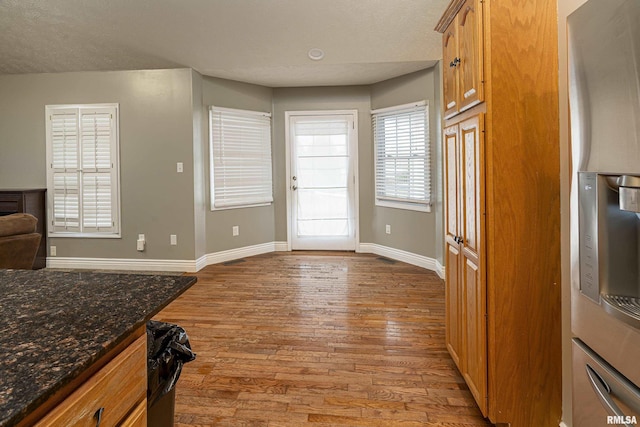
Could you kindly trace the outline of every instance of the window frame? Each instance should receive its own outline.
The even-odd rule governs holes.
[[[273,196],[274,192],[273,187],[273,161],[272,138],[272,114],[269,112],[221,107],[211,105],[209,108],[209,179],[210,189],[209,193],[210,201],[210,211],[221,211],[225,210],[249,208],[265,206],[269,206],[273,204],[274,200]],[[269,123],[268,136],[268,150],[263,151],[263,153],[268,151],[269,155],[269,169],[270,180],[268,201],[261,201],[249,202],[235,205],[231,204],[225,204],[221,206],[216,206],[216,198],[215,194],[216,190],[215,178],[216,176],[215,157],[214,124],[213,122],[215,113],[227,113],[248,118],[258,116],[268,118]]]
[[[428,101],[424,100],[405,104],[372,110],[372,130],[374,146],[374,198],[375,206],[385,207],[423,212],[431,212],[432,197],[431,178],[432,173],[431,166],[431,144],[429,118],[429,106]],[[379,137],[376,127],[377,116],[379,117],[407,113],[417,109],[424,109],[424,117],[425,123],[424,136],[425,154],[423,158],[425,163],[425,195],[426,199],[423,201],[408,199],[400,199],[389,196],[385,197],[379,195],[379,178],[385,174],[379,171],[381,164],[379,157]]]
[[[47,203],[48,237],[57,238],[121,238],[121,199],[120,176],[120,146],[119,123],[119,103],[97,103],[95,104],[57,104],[45,105],[45,133],[47,188]],[[112,164],[109,172],[110,180],[110,197],[112,226],[104,231],[99,230],[86,231],[84,223],[85,210],[83,204],[83,173],[97,173],[97,166],[93,172],[84,172],[82,162],[82,150],[81,131],[82,113],[93,110],[110,110],[112,120],[110,138],[110,159]],[[78,196],[78,223],[77,230],[63,230],[56,226],[55,209],[55,193],[53,159],[54,151],[53,147],[52,118],[53,114],[64,114],[65,110],[69,114],[76,114],[77,139],[76,144],[77,162],[75,170],[77,174]]]

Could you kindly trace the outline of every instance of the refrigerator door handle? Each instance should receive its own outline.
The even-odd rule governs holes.
[[[611,389],[602,377],[588,364],[586,364],[586,371],[591,384],[599,399],[603,405],[611,415],[625,417],[623,413],[610,396]],[[633,427],[628,424],[623,424],[628,427]]]

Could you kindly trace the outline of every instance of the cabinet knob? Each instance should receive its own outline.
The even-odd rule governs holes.
[[[95,412],[94,417],[96,420],[96,427],[100,427],[100,425],[102,420],[102,416],[105,408],[103,407],[101,407]]]

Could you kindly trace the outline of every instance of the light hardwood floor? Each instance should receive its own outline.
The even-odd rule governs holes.
[[[381,426],[491,426],[483,418],[445,348],[444,331],[444,282],[434,273],[421,268],[368,255],[343,252],[285,252],[255,256],[238,263],[212,265],[197,273],[198,283],[160,313],[155,319],[176,323],[186,329],[198,359],[185,365],[176,392],[176,426]]]

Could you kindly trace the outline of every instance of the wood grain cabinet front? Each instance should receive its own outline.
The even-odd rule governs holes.
[[[36,424],[37,427],[97,427],[109,427],[118,425],[137,426],[146,426],[146,395],[147,385],[146,362],[146,335],[143,335],[130,345],[77,389]]]
[[[146,397],[131,413],[120,425],[120,427],[147,427],[147,402]]]
[[[561,351],[560,186],[558,109],[557,0],[520,1],[516,0],[452,0],[435,29],[443,34],[443,139],[445,192],[446,332],[447,348],[482,412],[492,423],[521,427],[557,426],[561,419],[562,388]]]
[[[484,234],[484,187],[483,156],[484,148],[483,131],[484,115],[480,114],[444,129],[445,143],[446,217],[446,285],[445,289],[446,305],[446,341],[449,352],[468,385],[483,415],[487,416],[487,359],[486,286],[483,248]]]
[[[483,79],[483,27],[482,23],[483,5],[482,0],[465,0],[456,15],[443,32],[443,72],[444,102],[445,108],[444,117],[449,118],[476,105],[484,100]]]

